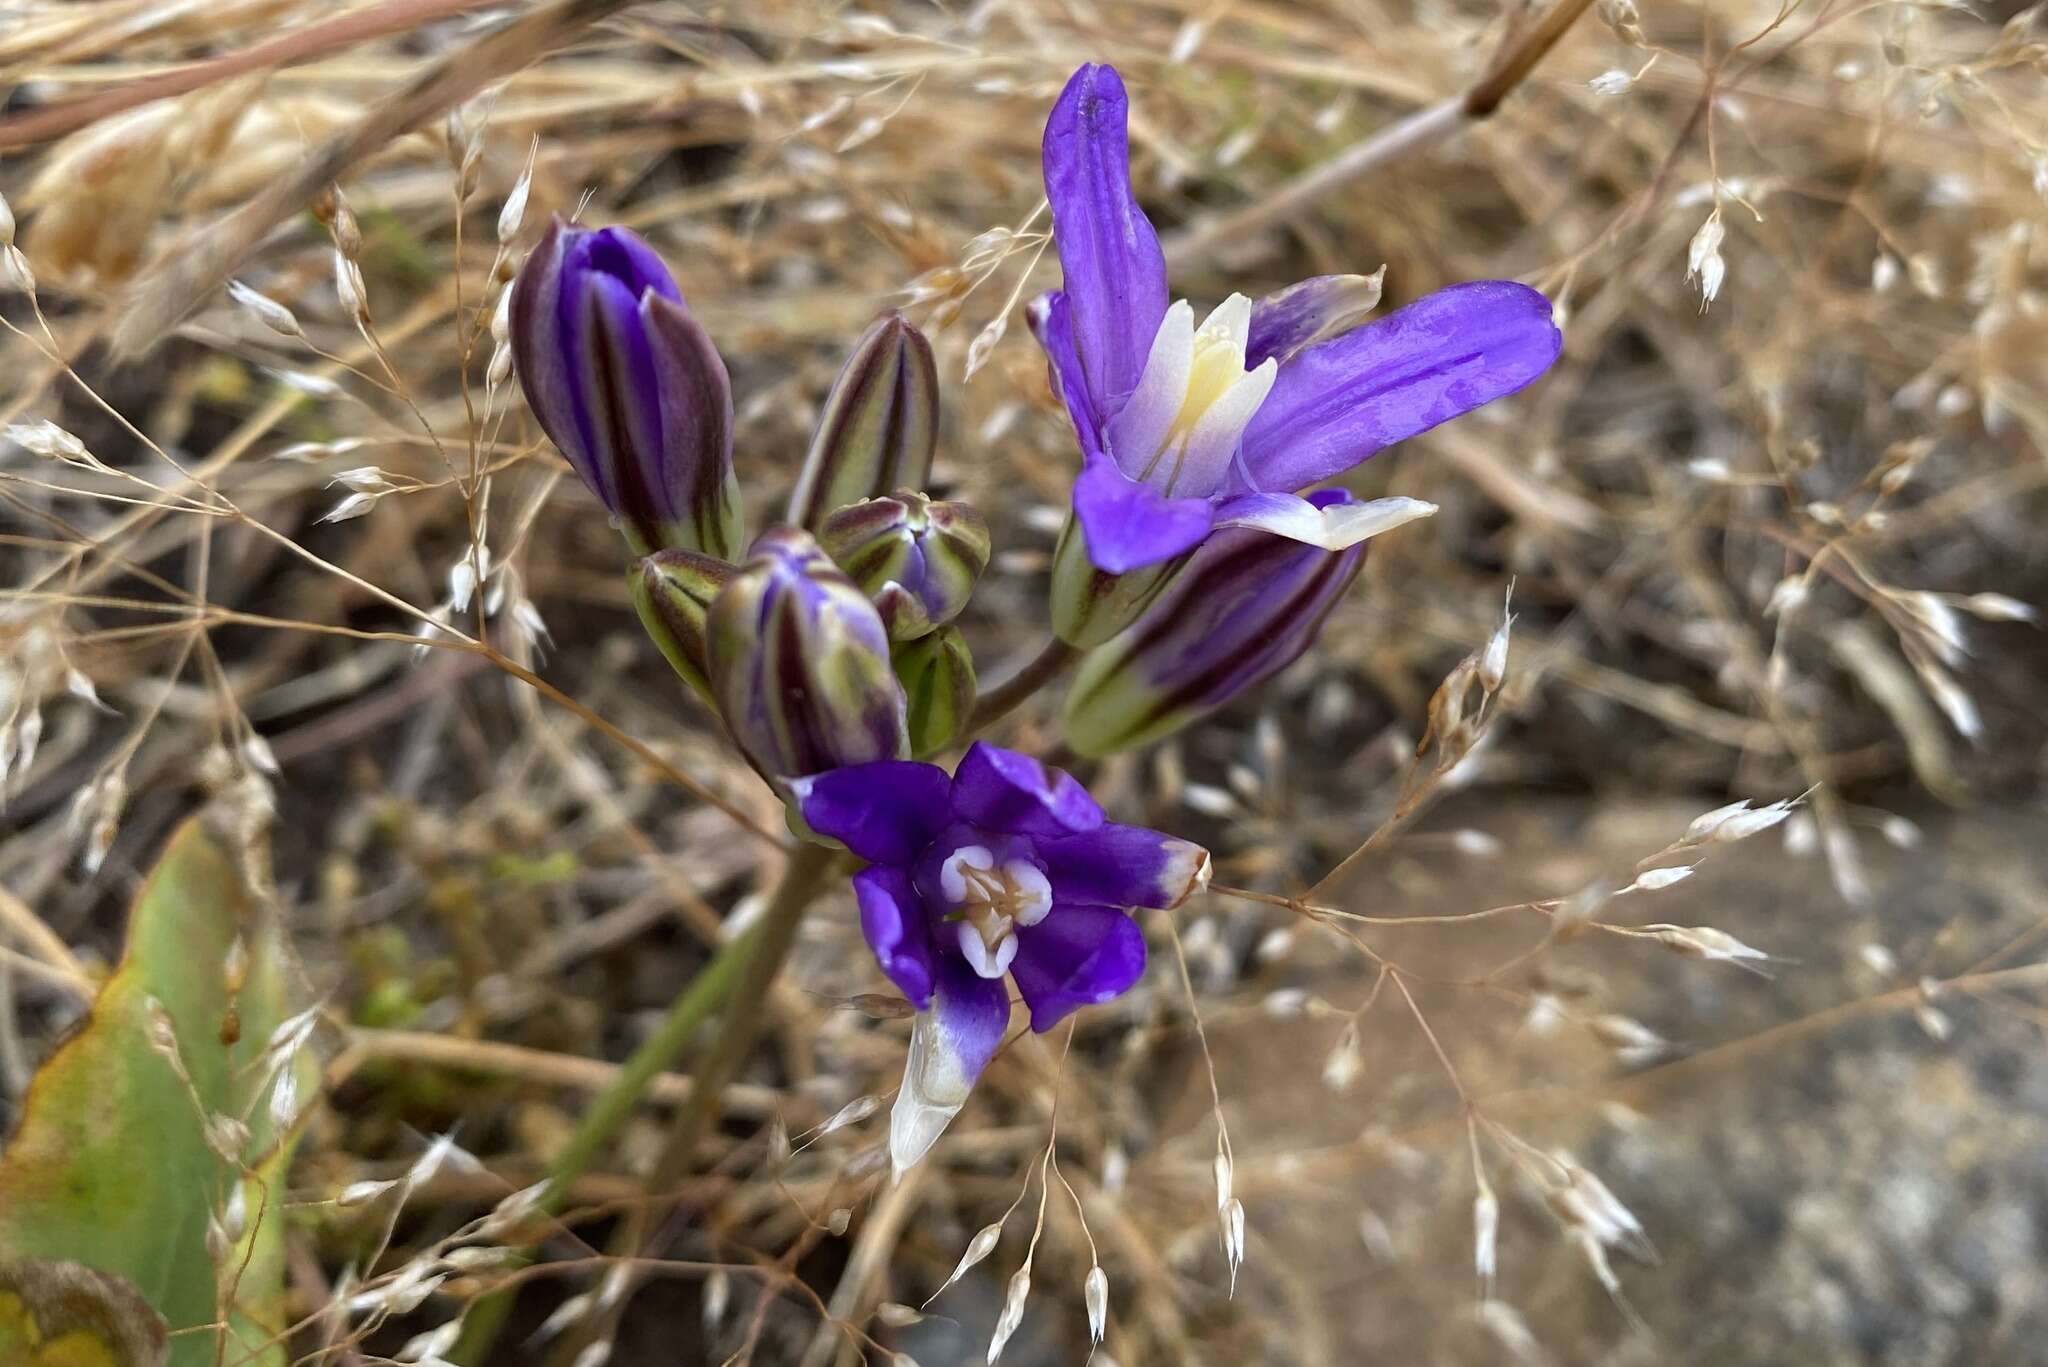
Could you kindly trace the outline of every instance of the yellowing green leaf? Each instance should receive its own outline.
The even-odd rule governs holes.
[[[65,1259],[125,1280],[178,1332],[171,1339],[170,1367],[211,1367],[221,1356],[218,1296],[226,1288],[230,1310],[225,1360],[262,1367],[284,1364],[282,1296],[282,1185],[293,1135],[275,1133],[268,1104],[278,1067],[263,1051],[286,1012],[288,957],[272,912],[197,818],[178,831],[135,902],[123,962],[99,994],[83,1027],[56,1049],[32,1081],[17,1130],[0,1158],[0,1260]],[[243,1234],[219,1268],[207,1251],[207,1221],[227,1208],[236,1182],[243,1186]],[[216,1140],[246,1126],[239,1167],[222,1159],[207,1142],[210,1124]],[[313,1059],[304,1053],[296,1061],[299,1097],[309,1098],[318,1080]],[[53,1357],[46,1367],[101,1367],[92,1356]],[[64,1349],[89,1354],[89,1343]]]

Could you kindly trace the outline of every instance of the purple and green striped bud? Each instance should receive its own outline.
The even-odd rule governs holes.
[[[963,502],[933,502],[920,493],[901,488],[888,497],[873,498],[837,509],[826,518],[818,533],[819,544],[875,604],[893,641],[917,639],[952,621],[965,607],[991,555],[991,537],[984,517]]]
[[[1212,534],[1168,587],[1128,631],[1084,656],[1064,703],[1066,742],[1078,753],[1094,758],[1161,739],[1279,673],[1309,647],[1335,604],[1355,579],[1365,558],[1365,542],[1334,552],[1262,531],[1231,529]],[[1309,496],[1318,509],[1352,503],[1350,495],[1333,489]]]
[[[899,313],[892,312],[873,323],[857,343],[829,393],[790,504],[787,522],[816,532],[833,510],[903,488],[922,489],[929,480],[938,433],[938,382],[933,354],[926,338]]]
[[[758,537],[732,579],[711,605],[707,619],[707,673],[715,703],[740,749],[765,777],[776,779],[805,776],[848,765],[909,757],[904,693],[891,668],[889,638],[873,605],[802,529],[776,526]]]
[[[945,748],[965,731],[977,698],[977,682],[971,651],[958,627],[946,626],[895,648],[891,662],[906,695],[908,723],[913,758],[925,758]]]
[[[1117,574],[1096,567],[1087,548],[1086,536],[1076,517],[1069,515],[1055,548],[1049,593],[1049,610],[1054,633],[1064,642],[1084,650],[1101,645],[1125,629],[1152,603],[1185,562],[1185,556]]]
[[[680,677],[709,702],[713,701],[708,678],[707,617],[711,604],[736,574],[736,568],[726,561],[695,552],[671,550],[644,557],[627,575],[630,595],[645,630]]]
[[[554,219],[512,285],[509,326],[518,379],[540,426],[611,514],[636,553],[678,548],[731,560],[741,547],[740,497],[731,459],[733,403],[728,373],[712,341],[687,308],[669,270],[646,242],[625,228],[583,230]]]

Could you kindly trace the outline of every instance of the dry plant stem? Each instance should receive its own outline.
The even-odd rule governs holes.
[[[1166,256],[1179,263],[1204,255],[1220,245],[1239,240],[1299,212],[1365,174],[1431,148],[1490,115],[1591,5],[1591,0],[1557,0],[1540,18],[1512,34],[1488,73],[1465,93],[1413,113],[1287,182],[1239,210],[1199,220],[1165,241]]]
[[[562,1151],[550,1166],[546,1191],[535,1209],[538,1216],[557,1214],[570,1191],[708,1019],[740,986],[753,986],[769,950],[778,969],[803,910],[817,890],[832,856],[818,847],[806,844],[794,854],[771,906],[762,920],[720,949],[671,1005],[658,1027],[622,1065],[615,1080],[594,1098]],[[511,1307],[511,1293],[501,1290],[479,1300],[465,1316],[463,1335],[449,1360],[460,1363],[480,1364],[488,1353]],[[677,1122],[678,1135],[689,1116],[709,1112],[726,1079],[707,1071],[714,1058],[695,1076]],[[777,946],[769,941],[771,928],[786,923]]]
[[[1055,637],[1041,652],[1009,679],[979,698],[966,730],[968,738],[994,724],[1058,676],[1079,655],[1075,648]]]
[[[846,1267],[828,1305],[828,1319],[818,1327],[799,1367],[829,1367],[836,1361],[843,1361],[856,1345],[844,1335],[842,1326],[857,1322],[876,1298],[889,1262],[921,1197],[921,1188],[933,1165],[920,1163],[882,1197],[863,1224]]]
[[[199,229],[170,252],[114,330],[110,341],[116,355],[131,359],[159,341],[198,302],[222,286],[238,265],[277,225],[312,202],[314,196],[394,140],[473,95],[484,86],[532,62],[586,28],[630,6],[634,0],[555,0],[504,24],[438,62],[397,95],[378,104],[347,129],[333,136],[262,194],[219,221]]]
[[[731,991],[719,1031],[704,1062],[693,1070],[692,1091],[675,1116],[666,1143],[644,1188],[649,1200],[629,1211],[612,1241],[612,1254],[632,1258],[647,1250],[649,1229],[658,1229],[671,1210],[669,1196],[687,1175],[699,1143],[720,1114],[723,1090],[758,1040],[766,1020],[765,1003],[793,944],[804,913],[837,863],[836,852],[808,843],[796,847],[762,919],[744,936],[745,949],[733,955],[734,963],[721,972],[731,980]],[[598,1333],[608,1334],[630,1297],[622,1292],[602,1320],[585,1322],[582,1333],[566,1334],[559,1358],[570,1361]],[[623,1100],[620,1120],[638,1097]],[[645,1085],[660,1068],[652,1068],[641,1085]]]
[[[0,150],[14,150],[57,138],[151,101],[176,96],[253,71],[283,67],[315,60],[336,50],[407,30],[456,14],[485,7],[487,0],[388,0],[384,5],[336,16],[238,51],[122,84],[110,90],[0,119]]]

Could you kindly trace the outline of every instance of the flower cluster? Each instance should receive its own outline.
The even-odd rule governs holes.
[[[1207,879],[1207,851],[1157,831],[1113,822],[1075,778],[1021,753],[974,741],[951,771],[925,760],[971,738],[977,683],[961,620],[992,551],[989,526],[975,509],[926,494],[940,426],[936,371],[928,341],[898,313],[882,317],[856,343],[829,395],[785,516],[748,544],[732,453],[733,397],[725,364],[658,255],[631,231],[575,228],[555,219],[518,276],[509,307],[518,378],[540,427],[610,513],[634,556],[627,583],[644,627],[682,680],[715,710],[739,750],[788,802],[792,830],[865,862],[852,879],[863,932],[883,972],[918,1012],[890,1136],[898,1171],[918,1160],[959,1109],[1009,1027],[1012,983],[1037,1031],[1126,992],[1145,971],[1146,944],[1133,910],[1173,911]],[[1162,251],[1129,181],[1126,92],[1113,68],[1086,65],[1069,81],[1044,130],[1044,174],[1064,280],[1030,315],[1081,450],[1071,516],[1055,555],[1047,612],[1061,652],[1082,652],[1062,715],[1067,746],[1090,758],[1163,738],[1274,675],[1306,650],[1363,565],[1365,539],[1435,510],[1423,501],[1314,489],[1389,445],[1531,383],[1561,345],[1546,299],[1512,281],[1454,285],[1370,324],[1380,277],[1319,276],[1257,301],[1233,294],[1198,322],[1187,301],[1169,303]]]

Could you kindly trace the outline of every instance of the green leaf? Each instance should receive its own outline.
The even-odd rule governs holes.
[[[126,1279],[172,1327],[170,1367],[212,1367],[217,1361],[271,1367],[285,1363],[283,1288],[283,1182],[296,1132],[277,1134],[269,1109],[281,1064],[264,1050],[285,1015],[290,964],[274,911],[195,818],[178,831],[133,906],[124,961],[100,992],[84,1025],[54,1051],[30,1085],[20,1123],[0,1160],[0,1259],[65,1259]],[[207,1246],[208,1218],[226,1210],[235,1182],[243,1185],[243,1233],[217,1265]],[[248,1128],[237,1164],[221,1158],[207,1140],[210,1121],[219,1140],[222,1117]],[[317,1085],[317,1061],[303,1048],[293,1061],[301,1114]],[[227,1342],[219,1326],[223,1306],[228,1309]]]

